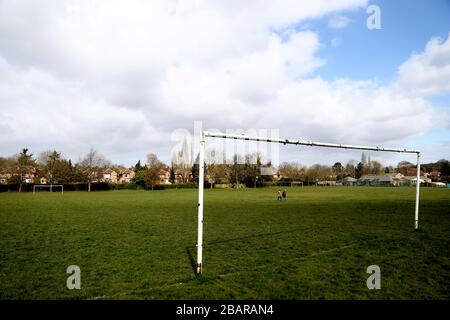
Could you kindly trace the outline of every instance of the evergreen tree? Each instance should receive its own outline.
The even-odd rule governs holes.
[[[24,148],[21,153],[18,154],[16,158],[16,171],[15,178],[19,185],[19,192],[23,191],[22,190],[22,186],[24,182],[26,174],[28,173],[29,175],[32,166],[36,165],[35,164],[34,160],[32,158],[33,155],[28,153],[28,149]]]
[[[364,169],[364,164],[361,162],[360,161],[355,169],[355,178],[358,179],[363,175],[365,174]]]
[[[144,178],[147,167],[146,165],[142,166],[140,160],[138,160],[138,161],[134,167],[134,171],[135,175],[134,176],[130,181],[135,184],[139,186],[144,187],[145,185]]]
[[[170,175],[169,179],[171,183],[175,183],[175,170],[172,162],[170,170]]]
[[[144,168],[141,164],[140,160],[138,160],[138,161],[134,167],[134,171],[137,172],[143,170]]]
[[[336,176],[336,180],[339,180],[343,178],[343,176],[344,168],[340,162],[336,162],[332,167],[332,171],[335,176]]]

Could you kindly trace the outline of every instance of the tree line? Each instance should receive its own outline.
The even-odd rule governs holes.
[[[406,161],[401,161],[396,167],[390,166],[383,166],[380,162],[372,160],[363,153],[359,162],[352,160],[344,164],[337,162],[331,166],[319,164],[309,166],[303,165],[298,162],[283,162],[275,169],[270,160],[263,161],[260,154],[234,155],[232,159],[226,163],[216,163],[211,159],[206,159],[205,166],[205,181],[212,187],[216,184],[229,184],[237,186],[257,187],[275,181],[283,181],[287,182],[298,181],[308,184],[314,184],[321,181],[339,180],[346,177],[352,177],[357,179],[364,175],[371,174],[377,175],[389,173],[401,173],[405,175],[415,175],[415,165]],[[7,183],[19,185],[19,192],[26,181],[26,177],[32,173],[38,182],[43,176],[49,184],[86,183],[91,192],[91,184],[102,179],[104,169],[110,167],[119,167],[114,165],[97,151],[92,148],[74,164],[71,159],[67,159],[55,150],[42,152],[36,157],[26,149],[9,158],[0,157],[0,172],[7,172],[11,175]],[[190,166],[172,164],[168,166],[158,159],[157,154],[149,153],[143,166],[139,160],[133,168],[134,174],[131,183],[152,190],[161,183],[161,175],[169,171],[169,181],[173,183],[198,183],[198,162]],[[435,163],[423,164],[421,169],[425,172],[440,172],[439,181],[449,182],[450,169],[449,160],[440,160]]]
[[[91,185],[102,180],[105,168],[124,167],[119,165],[115,165],[96,150],[92,148],[78,162],[73,163],[71,159],[67,159],[59,152],[55,150],[42,152],[36,157],[28,151],[30,150],[25,147],[22,151],[8,158],[0,157],[0,173],[6,173],[10,176],[8,179],[8,184],[15,184],[19,186],[18,190],[21,191],[28,177],[32,175],[35,182],[45,178],[48,184],[57,184],[86,183],[89,193],[91,190]],[[153,190],[155,186],[160,183],[161,172],[167,167],[154,153],[147,154],[147,163],[143,166],[139,160],[133,168],[134,176],[130,182]],[[179,176],[187,183],[190,176],[186,171],[180,170]],[[171,167],[171,178],[175,176],[174,166]]]
[[[64,158],[61,153],[55,150],[42,152],[36,157],[28,151],[26,147],[22,151],[8,158],[0,157],[0,168],[1,172],[9,174],[8,184],[18,184],[20,192],[27,177],[32,175],[35,181],[40,181],[41,178],[45,178],[48,184],[63,183],[75,183],[80,182],[88,184],[88,191],[90,191],[92,183],[100,179],[102,173],[100,169],[108,166],[112,164],[94,149],[92,149],[82,158],[77,163],[73,164],[71,159]]]

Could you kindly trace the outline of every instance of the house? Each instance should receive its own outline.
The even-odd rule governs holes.
[[[0,173],[0,184],[7,184],[9,180],[12,176],[12,174],[7,170],[2,170]]]
[[[367,186],[392,186],[396,185],[396,181],[397,181],[401,178],[396,176],[399,174],[372,175],[371,174],[367,175],[364,175],[359,178],[357,182],[358,185]]]
[[[430,184],[434,187],[444,187],[444,188],[448,186],[444,183],[440,182],[433,182]]]
[[[399,172],[395,174],[373,175],[364,175],[358,179],[357,185],[368,185],[373,186],[371,185],[398,186],[402,186],[414,184],[416,183],[416,176],[405,176]],[[420,183],[430,183],[431,179],[422,175],[420,178]]]
[[[402,178],[406,181],[409,181],[410,183],[415,184],[417,180],[417,177],[415,176],[405,176]],[[419,180],[421,184],[424,183],[430,183],[432,182],[431,178],[429,178],[425,176],[420,176]]]
[[[183,172],[177,169],[176,171],[175,169],[175,180],[174,182],[178,184],[179,183],[183,183],[185,180],[184,175],[183,177]],[[186,180],[186,181],[187,181],[189,177],[187,177]]]
[[[129,169],[124,169],[119,171],[118,179],[119,183],[128,183],[130,182],[133,177],[134,179],[135,174],[133,170]]]
[[[345,177],[345,178],[338,180],[337,183],[342,185],[345,186],[352,186],[356,185],[356,184],[358,180],[352,177]]]
[[[260,171],[261,176],[270,176],[273,178],[277,179],[279,174],[276,168],[272,166],[261,166]]]
[[[27,184],[34,183],[34,181],[36,174],[36,168],[35,168],[31,166],[25,166],[22,173],[23,182]]]
[[[424,176],[431,179],[432,182],[438,182],[440,181],[440,177],[441,173],[438,171],[436,170],[432,170],[434,171],[424,173]]]
[[[175,170],[175,183],[186,183],[192,180],[192,173],[190,168],[185,166],[181,166]]]
[[[2,184],[6,184],[10,182],[11,178],[12,178],[19,175],[19,167],[9,167],[11,168],[7,168],[0,172],[0,183]],[[36,175],[36,170],[37,169],[32,166],[26,166],[22,168],[22,182],[27,184],[34,183],[34,182]]]
[[[165,167],[165,168],[161,170],[160,175],[160,184],[171,184],[170,177],[170,169],[169,167]]]
[[[135,175],[134,171],[130,169],[126,168],[107,168],[107,169],[103,171],[101,180],[104,182],[111,183],[129,183],[131,180]]]
[[[278,171],[277,171],[273,173],[272,177],[274,181],[279,181],[283,179],[284,178],[286,178]]]
[[[324,186],[336,186],[336,181],[319,181],[318,180],[317,185]]]
[[[185,167],[181,167],[174,170],[174,179],[173,183],[177,184],[189,182],[189,181],[192,177],[191,170]],[[162,184],[172,184],[171,180],[171,169],[170,167],[166,167],[161,170],[160,175],[160,179],[159,183]]]
[[[103,181],[109,183],[117,183],[117,178],[118,174],[115,169],[107,168],[103,173]]]

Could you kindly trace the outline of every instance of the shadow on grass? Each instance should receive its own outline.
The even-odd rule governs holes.
[[[225,239],[208,242],[205,246],[208,245],[208,246],[217,244],[226,243],[237,241],[248,240],[248,239],[266,237],[274,236],[282,234],[292,233],[297,231],[309,229],[312,229],[311,227],[299,227],[301,228],[296,228],[285,230],[275,232],[263,233],[256,234],[245,236],[238,237],[229,239]],[[318,226],[313,229],[323,229],[329,228],[330,227],[322,226]]]
[[[189,261],[193,272],[196,277],[198,277],[197,273],[196,272],[196,263],[194,258],[191,252],[192,247],[186,246],[188,247],[185,247],[186,252],[188,256]]]
[[[310,229],[312,228],[306,228],[297,228],[279,231],[275,232],[255,234],[251,235],[227,239],[213,241],[206,243],[204,243],[204,247],[213,245],[238,241],[246,240],[254,238],[268,237],[283,234],[295,232],[301,230]],[[196,272],[196,267],[197,265],[191,250],[195,250],[195,247],[191,246],[186,246],[185,249],[193,272],[196,277],[200,277]],[[316,227],[316,229],[323,229],[328,227],[320,226],[322,227]]]

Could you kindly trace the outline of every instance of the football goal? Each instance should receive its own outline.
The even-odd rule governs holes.
[[[47,189],[49,192],[53,192],[54,188],[58,189],[58,187],[63,195],[64,189],[63,185],[55,185],[51,184],[49,185],[34,185],[33,188],[33,194],[35,194],[37,190],[38,191]]]
[[[290,186],[292,187],[297,186],[302,187],[304,186],[303,181],[292,181],[291,183],[290,181]]]
[[[403,148],[391,148],[350,145],[331,143],[326,143],[309,141],[295,140],[264,137],[222,133],[204,131],[200,131],[199,158],[198,210],[198,226],[197,249],[197,256],[196,273],[199,275],[203,273],[203,223],[204,191],[204,173],[205,165],[204,161],[205,153],[205,138],[216,138],[240,140],[273,143],[298,145],[316,147],[338,148],[343,149],[363,150],[383,152],[390,152],[416,154],[417,166],[417,181],[420,181],[420,160],[421,152],[418,150],[414,150]],[[418,230],[419,214],[419,197],[420,183],[416,183],[415,204],[414,229]]]

